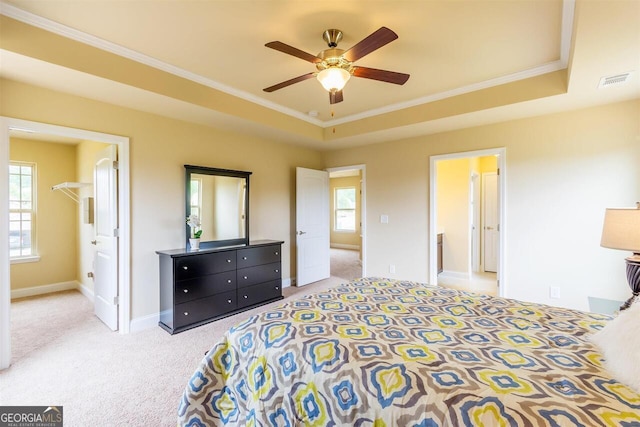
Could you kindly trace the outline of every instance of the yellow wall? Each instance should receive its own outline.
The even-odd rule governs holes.
[[[360,249],[361,243],[361,228],[360,224],[361,212],[361,176],[353,176],[351,177],[330,178],[330,206],[331,216],[330,225],[331,229],[330,236],[330,242],[333,247],[345,247],[353,249]],[[356,228],[355,232],[339,232],[335,231],[335,216],[334,212],[335,206],[335,189],[342,187],[356,187]]]
[[[158,313],[159,291],[158,257],[155,250],[185,247],[184,164],[250,171],[250,233],[251,239],[284,239],[282,262],[283,279],[294,277],[295,267],[294,233],[295,215],[295,166],[319,169],[323,167],[321,154],[316,151],[260,138],[229,132],[111,105],[8,80],[1,80],[0,115],[130,137],[131,219],[131,315],[133,319]]]
[[[471,213],[469,204],[470,198],[470,186],[471,159],[467,158],[444,160],[437,162],[437,228],[443,231],[443,270],[449,273],[458,273],[466,275],[470,274],[470,217]]]
[[[437,194],[436,198],[437,206],[437,231],[443,231],[443,269],[445,273],[453,274],[459,277],[470,278],[472,271],[472,263],[471,246],[472,238],[470,224],[474,222],[472,217],[473,213],[470,203],[471,199],[471,186],[470,181],[473,174],[479,176],[478,184],[481,188],[482,174],[497,171],[497,156],[483,156],[479,157],[468,157],[456,159],[441,160],[437,162]],[[482,195],[480,190],[478,205],[478,216],[475,220],[476,226],[481,230]],[[483,233],[479,231],[479,236],[481,241]]]
[[[633,206],[640,196],[640,100],[625,102],[477,127],[356,148],[332,151],[325,154],[325,166],[332,167],[366,163],[367,173],[367,275],[389,277],[388,264],[396,264],[394,277],[424,281],[428,280],[429,156],[501,147],[506,147],[506,171],[501,172],[506,181],[506,222],[501,230],[506,233],[506,271],[502,281],[510,297],[587,309],[587,296],[623,300],[629,297],[623,259],[628,253],[601,248],[599,244],[605,207]],[[550,285],[561,287],[561,299],[548,299]],[[377,220],[382,213],[389,214],[389,224],[381,224]]]
[[[175,120],[5,80],[1,82],[0,115],[131,137],[131,213],[132,319],[155,314],[158,309],[158,262],[155,250],[184,247],[184,163],[251,171],[250,237],[286,240],[283,250],[283,278],[291,278],[295,271],[295,166],[318,169],[365,163],[367,170],[367,274],[374,276],[389,276],[388,264],[396,265],[394,277],[428,281],[429,156],[506,146],[507,221],[502,230],[507,233],[506,273],[502,280],[510,297],[587,309],[587,295],[620,300],[628,298],[623,259],[627,253],[598,247],[605,207],[632,205],[640,198],[640,101],[638,100],[342,150],[325,153]],[[548,299],[550,285],[561,287],[561,300]],[[379,224],[380,214],[389,215],[389,224]]]
[[[36,163],[36,177],[37,181],[36,196],[36,247],[40,260],[35,262],[12,264],[10,268],[11,289],[15,290],[72,281],[76,280],[77,256],[76,246],[77,232],[76,203],[60,191],[51,191],[52,186],[63,182],[76,180],[76,154],[74,145],[10,138],[10,159],[14,161],[23,161]]]

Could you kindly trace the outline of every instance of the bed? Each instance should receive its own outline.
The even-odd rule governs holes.
[[[418,426],[640,426],[640,394],[616,380],[603,368],[602,356],[588,337],[606,325],[607,316],[434,287],[414,282],[364,278],[266,310],[235,326],[208,352],[186,386],[178,411],[178,424],[189,426]]]

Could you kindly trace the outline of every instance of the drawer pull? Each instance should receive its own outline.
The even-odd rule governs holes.
[[[245,256],[244,255],[243,260],[247,260],[247,257]]]
[[[231,302],[232,304],[232,300],[230,298],[227,302],[230,304]]]
[[[188,289],[184,289],[183,291],[184,293],[188,293]]]
[[[279,286],[275,286],[275,290],[279,290]]]
[[[277,251],[273,254],[278,255],[279,255],[279,252]]]
[[[184,312],[184,315],[187,316],[190,314],[188,312]]]
[[[276,269],[273,271],[277,273],[280,271],[277,269]]]
[[[243,276],[243,279],[247,280],[249,278],[247,276]]]
[[[230,279],[227,281],[230,285],[232,282],[232,280]]]
[[[229,259],[226,260],[227,263],[231,263],[231,260]]]
[[[244,295],[244,299],[247,299],[249,297],[246,295]]]
[[[188,270],[188,266],[183,266],[183,270]]]

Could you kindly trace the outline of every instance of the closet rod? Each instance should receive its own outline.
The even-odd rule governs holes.
[[[81,202],[80,201],[79,196],[71,189],[77,189],[91,185],[90,183],[68,182],[64,182],[53,186],[51,188],[52,191],[59,190],[77,203]]]

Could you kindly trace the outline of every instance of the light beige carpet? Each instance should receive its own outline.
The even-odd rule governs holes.
[[[341,278],[347,280],[351,280],[362,277],[362,268],[359,259],[359,251],[353,250],[331,248],[330,253],[330,264],[331,276]]]
[[[0,372],[0,405],[21,405],[64,406],[64,426],[175,426],[177,409],[183,389],[199,362],[218,339],[233,325],[260,311],[279,305],[283,300],[171,336],[159,327],[127,335],[111,332],[93,314],[93,306],[83,295],[74,290],[11,302],[13,364],[6,370]],[[320,291],[344,283],[343,279],[333,277],[301,288],[291,287],[283,290],[286,299],[298,298],[312,292]]]

